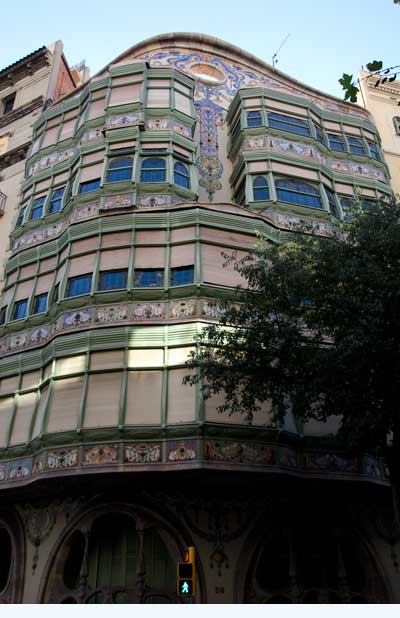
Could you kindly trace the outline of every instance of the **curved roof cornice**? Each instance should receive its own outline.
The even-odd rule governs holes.
[[[369,112],[359,105],[346,102],[339,98],[300,81],[278,69],[254,55],[233,44],[227,42],[216,37],[200,33],[180,32],[172,32],[153,36],[136,44],[118,56],[94,76],[99,75],[108,69],[110,66],[119,62],[128,56],[133,56],[139,59],[141,55],[149,51],[162,48],[181,47],[189,47],[207,53],[211,53],[222,56],[226,59],[234,59],[252,68],[256,68],[261,72],[267,72],[292,84],[300,89],[308,91],[318,96],[326,97],[351,109],[355,109],[370,118]]]

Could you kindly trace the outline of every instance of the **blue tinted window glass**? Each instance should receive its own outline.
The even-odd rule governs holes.
[[[347,138],[349,145],[350,152],[354,154],[364,155],[365,153],[365,148],[363,143],[361,139],[356,138],[352,137],[347,137]]]
[[[14,309],[13,318],[14,320],[21,319],[25,317],[26,317],[28,304],[28,299],[27,299],[16,302],[14,305]]]
[[[154,182],[165,182],[166,178],[166,160],[159,158],[149,158],[142,161],[140,181],[149,183]]]
[[[171,268],[171,286],[177,286],[182,285],[189,284],[193,283],[194,279],[194,266],[185,266],[187,267]]]
[[[35,296],[34,300],[33,309],[32,313],[34,314],[41,313],[46,311],[47,301],[47,293],[45,293]]]
[[[261,111],[251,111],[247,112],[247,126],[250,127],[257,127],[262,126],[262,118]]]
[[[88,192],[93,191],[99,188],[100,186],[100,179],[96,179],[81,183],[80,184],[79,189],[79,193],[82,194]]]
[[[132,175],[133,161],[132,157],[126,157],[124,158],[118,158],[110,161],[108,169],[107,182],[119,182],[129,180],[131,180]]]
[[[376,143],[368,142],[369,149],[370,153],[370,156],[374,159],[379,161],[380,160],[379,153]]]
[[[265,177],[257,176],[253,182],[253,199],[257,201],[270,200],[269,193],[268,183]]]
[[[308,122],[302,119],[295,117],[288,116],[274,112],[268,112],[268,118],[269,126],[275,128],[281,129],[287,131],[292,132],[303,135],[310,135],[310,130]]]
[[[70,297],[90,293],[92,276],[91,274],[89,275],[83,275],[71,278],[68,281],[66,295],[66,297]]]
[[[7,306],[3,307],[2,307],[0,311],[0,325],[2,325],[4,324],[6,320]]]
[[[177,162],[174,166],[174,183],[183,187],[189,189],[190,185],[189,172],[187,167],[183,163]]]
[[[99,290],[106,290],[121,289],[126,288],[127,282],[127,270],[122,270],[120,271],[106,271],[100,273]]]
[[[43,212],[43,206],[45,202],[46,198],[45,196],[34,200],[30,213],[30,219],[33,220],[41,217]]]
[[[164,270],[158,269],[160,270],[135,270],[134,279],[134,287],[162,287],[164,284]]]
[[[345,150],[344,140],[342,136],[335,134],[327,133],[328,137],[329,145],[330,149],[344,152]]]
[[[64,186],[64,188],[54,191],[52,195],[49,209],[49,213],[52,213],[57,212],[61,210],[62,200],[65,188]]]
[[[319,208],[323,207],[318,187],[316,187],[311,184],[295,180],[285,179],[279,179],[275,182],[278,200],[280,200],[295,204]]]

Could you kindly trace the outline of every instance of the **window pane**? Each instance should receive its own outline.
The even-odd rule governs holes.
[[[365,154],[365,150],[364,145],[361,139],[356,138],[352,137],[347,137],[348,141],[350,150],[353,154],[358,154],[363,155]]]
[[[81,183],[79,188],[79,192],[80,194],[92,191],[98,189],[100,186],[100,179],[95,179],[93,180]]]
[[[257,201],[270,200],[268,184],[266,178],[261,176],[257,176],[253,182],[253,199]]]
[[[35,296],[33,310],[33,314],[41,313],[46,311],[47,301],[47,293],[46,293]]]
[[[162,287],[164,284],[164,270],[158,269],[160,270],[135,270],[134,279],[134,287]]]
[[[14,306],[14,311],[13,318],[14,320],[21,319],[25,317],[27,312],[28,300],[26,299],[16,302]]]
[[[0,325],[3,325],[5,322],[7,309],[7,305],[0,310]]]
[[[295,133],[303,135],[310,135],[310,129],[307,121],[296,117],[287,116],[285,115],[273,112],[268,112],[268,117],[269,127],[276,128]]]
[[[65,187],[64,187],[53,192],[50,204],[49,211],[51,213],[61,211],[62,199],[64,193]]]
[[[334,134],[328,134],[329,146],[332,150],[341,151],[345,151],[344,141],[342,137],[340,135]]]
[[[68,282],[66,296],[69,297],[84,294],[90,293],[92,275],[81,275],[83,276],[74,277],[69,279]]]
[[[315,208],[322,208],[322,202],[318,188],[310,184],[295,180],[285,179],[278,179],[276,182],[277,195],[278,199],[284,201],[295,204],[314,207]]]
[[[189,189],[190,185],[189,174],[188,168],[182,163],[177,162],[174,166],[174,183],[183,187]]]
[[[107,182],[119,182],[123,181],[130,180],[132,176],[133,160],[131,157],[126,157],[124,158],[119,158],[111,160],[109,164],[109,169],[107,177]]]
[[[250,127],[255,127],[262,126],[262,118],[261,111],[249,111],[247,114],[247,126]]]
[[[184,266],[186,267],[172,268],[171,271],[171,286],[177,286],[182,285],[189,284],[193,283],[194,279],[194,266]]]
[[[166,178],[166,163],[165,159],[157,158],[151,158],[142,160],[141,175],[140,182],[165,182]]]
[[[46,196],[34,200],[31,210],[30,215],[30,219],[33,220],[41,217],[43,212],[43,206],[45,202],[46,198]]]
[[[99,290],[106,290],[121,289],[126,288],[127,282],[127,270],[122,270],[120,271],[106,271],[100,273]]]
[[[369,142],[368,143],[369,149],[371,157],[379,161],[379,154],[378,149],[375,143]]]
[[[332,191],[331,191],[325,187],[325,189],[329,205],[329,209],[332,215],[336,216],[337,217],[338,216],[336,204],[335,197]]]
[[[26,208],[27,207],[25,207],[21,209],[18,215],[16,226],[19,226],[23,224]]]

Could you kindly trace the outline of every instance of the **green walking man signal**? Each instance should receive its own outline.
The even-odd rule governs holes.
[[[189,547],[184,549],[183,554],[183,562],[178,562],[177,567],[177,594],[180,596],[195,596],[195,547]]]

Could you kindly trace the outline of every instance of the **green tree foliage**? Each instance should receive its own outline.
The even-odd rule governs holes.
[[[226,393],[220,413],[242,413],[250,423],[261,402],[270,400],[275,420],[281,423],[289,407],[300,420],[316,419],[324,422],[328,417],[339,416],[341,420],[338,436],[353,448],[379,449],[387,455],[394,491],[400,485],[400,205],[394,203],[354,214],[352,222],[339,229],[329,239],[318,236],[310,229],[297,231],[289,242],[276,244],[261,239],[252,255],[235,263],[235,268],[244,278],[247,287],[238,288],[235,300],[222,304],[220,322],[207,326],[199,337],[197,351],[187,365],[192,369],[197,368],[197,374],[185,378],[191,384],[203,379],[205,396],[220,392]]]

